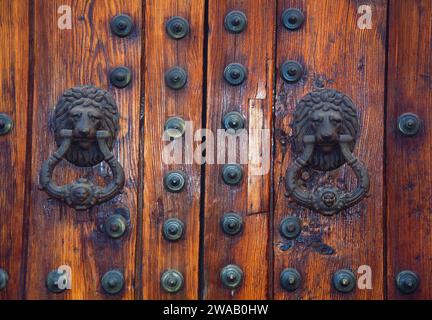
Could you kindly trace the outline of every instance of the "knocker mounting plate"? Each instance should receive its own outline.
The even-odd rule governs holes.
[[[289,196],[302,206],[315,210],[325,215],[331,215],[356,204],[366,196],[369,188],[369,179],[366,167],[352,154],[359,131],[359,124],[357,114],[357,108],[349,97],[342,93],[332,89],[321,89],[308,94],[300,100],[295,111],[293,124],[294,150],[300,155],[286,173],[286,188]],[[312,192],[300,187],[298,176],[307,166],[320,171],[328,171],[336,169],[344,164],[348,164],[354,171],[358,180],[357,188],[350,192],[341,190],[335,186],[328,185],[316,188]]]

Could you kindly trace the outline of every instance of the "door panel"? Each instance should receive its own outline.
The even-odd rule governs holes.
[[[386,1],[369,1],[373,14],[373,28],[361,30],[357,27],[357,1],[296,1],[288,0],[278,2],[278,18],[286,8],[298,8],[305,14],[305,24],[297,31],[288,31],[279,22],[277,30],[277,73],[275,113],[274,206],[274,246],[275,262],[274,291],[276,299],[383,299],[383,167],[383,126],[378,124],[384,122],[384,90],[386,23]],[[367,166],[370,177],[370,197],[357,205],[336,215],[326,216],[306,210],[292,202],[285,195],[285,173],[293,161],[294,151],[291,124],[297,102],[307,93],[322,88],[333,88],[350,96],[357,106],[360,119],[360,133],[354,153]],[[372,290],[356,290],[352,293],[341,294],[332,287],[332,276],[338,269],[350,269],[357,277],[357,269],[363,265],[369,265],[373,273]],[[335,183],[343,189],[353,189],[356,183],[354,175],[346,164],[340,169],[325,173],[312,170],[302,176],[307,187],[311,188]],[[305,73],[299,82],[292,84],[284,82],[279,75],[281,65],[287,60],[296,60],[304,67]],[[300,217],[303,232],[294,240],[288,240],[282,237],[278,231],[281,221],[288,216]],[[280,274],[286,268],[295,268],[302,276],[302,285],[297,291],[290,293],[280,287]]]

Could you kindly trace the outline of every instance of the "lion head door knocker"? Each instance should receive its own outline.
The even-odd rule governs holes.
[[[293,128],[293,136],[295,143],[295,151],[300,155],[286,172],[286,187],[288,195],[300,205],[318,212],[324,215],[331,215],[355,205],[367,195],[369,188],[369,179],[366,167],[352,154],[359,131],[359,126],[356,107],[350,98],[342,93],[332,89],[321,89],[308,94],[299,101],[294,115]],[[321,171],[328,171],[336,169],[343,165],[346,162],[353,170],[357,179],[357,187],[352,191],[345,191],[331,185],[322,186],[309,191],[299,185],[298,178],[302,170],[308,167]]]
[[[78,210],[85,210],[93,206],[107,201],[111,199],[122,191],[125,181],[123,169],[112,153],[113,145],[119,131],[119,114],[115,101],[109,92],[89,85],[69,89],[64,92],[55,109],[55,139],[59,148],[42,165],[39,181],[42,189],[46,191],[49,195],[61,201]],[[87,179],[81,178],[70,184],[59,186],[52,181],[52,176],[55,168],[63,158],[79,167],[91,167],[104,161],[109,165],[113,176],[112,181],[104,187],[97,186]]]

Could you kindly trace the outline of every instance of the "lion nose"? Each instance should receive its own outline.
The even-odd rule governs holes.
[[[88,135],[90,132],[89,128],[81,128],[83,129],[79,129],[79,134],[82,136],[88,136]]]
[[[325,132],[321,134],[322,138],[322,139],[327,141],[332,139],[332,135],[333,137],[332,133],[328,132]]]

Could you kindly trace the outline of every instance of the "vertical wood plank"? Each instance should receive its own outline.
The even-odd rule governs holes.
[[[193,146],[193,131],[185,133],[185,137],[174,142],[183,153],[182,162],[175,164],[167,164],[163,159],[163,150],[171,143],[163,141],[164,125],[169,117],[177,116],[181,117],[196,129],[201,128],[202,108],[204,22],[204,0],[170,0],[164,1],[150,0],[146,2],[145,27],[146,48],[144,126],[144,189],[143,236],[143,299],[196,299],[198,295],[198,272],[200,213],[200,165],[187,160],[188,155],[186,145]],[[165,24],[172,16],[180,16],[188,20],[191,30],[185,38],[177,40],[170,38],[165,29]],[[160,280],[163,273],[172,268],[182,273],[185,287],[178,293],[167,293],[161,287]],[[165,190],[163,184],[164,175],[171,170],[181,170],[187,174],[186,188],[180,193],[170,193]],[[163,236],[162,230],[165,219],[177,218],[184,222],[185,230],[183,238],[176,242],[168,242]],[[188,78],[186,86],[179,90],[173,90],[167,87],[164,80],[165,71],[177,66],[186,70]]]
[[[432,269],[432,237],[431,233],[432,221],[431,210],[432,184],[432,155],[431,151],[432,135],[430,128],[432,121],[432,62],[431,58],[432,44],[432,2],[427,0],[403,1],[391,0],[389,6],[389,15],[388,88],[387,137],[387,186],[388,273],[387,278],[389,299],[432,299],[432,278],[430,270]],[[411,295],[403,295],[396,289],[395,278],[401,270],[411,270],[419,275],[421,283],[419,289]],[[400,115],[407,112],[417,113],[422,122],[422,127],[418,135],[413,137],[403,137],[397,128],[397,120]]]
[[[386,37],[386,1],[320,0],[278,0],[277,56],[277,68],[286,60],[298,60],[305,68],[305,74],[299,83],[293,84],[284,83],[277,72],[275,116],[274,204],[274,249],[275,259],[274,290],[276,299],[383,299],[383,144],[385,49]],[[371,180],[370,197],[351,209],[330,217],[306,210],[288,201],[285,195],[284,175],[296,156],[292,153],[290,124],[297,103],[306,93],[321,87],[337,89],[351,97],[358,108],[361,130],[354,153],[367,166]],[[369,265],[372,271],[372,290],[355,289],[352,294],[339,294],[331,285],[332,274],[339,269],[351,269],[358,278],[357,269],[362,265]],[[327,182],[336,183],[344,188],[351,189],[356,185],[354,175],[346,166],[328,174],[312,171],[306,183],[310,188]],[[298,216],[302,222],[302,234],[295,240],[289,241],[281,237],[278,231],[279,225],[283,218],[291,215]],[[303,11],[306,18],[304,25],[298,31],[287,31],[282,25],[279,18],[286,8],[297,8]],[[281,289],[279,278],[283,268],[296,268],[301,274],[303,279],[301,287],[292,294]],[[360,16],[357,12],[359,5],[369,5],[372,9],[372,29],[359,29],[356,24]]]
[[[210,164],[206,166],[205,187],[204,250],[204,274],[202,295],[204,299],[265,299],[270,297],[269,282],[269,252],[268,248],[269,234],[270,199],[270,169],[259,176],[251,176],[252,164],[242,164],[244,175],[240,186],[227,186],[221,178],[222,163]],[[237,0],[223,1],[209,0],[209,7],[207,101],[207,128],[211,130],[216,138],[218,129],[222,128],[221,123],[224,115],[231,111],[239,111],[246,118],[246,129],[271,129],[273,74],[274,28],[276,9],[275,1],[245,1]],[[243,270],[244,276],[242,285],[236,291],[224,288],[220,279],[220,270],[228,264],[236,264]],[[228,212],[236,212],[242,216],[244,228],[241,234],[234,236],[226,236],[219,225],[222,215]],[[233,87],[226,83],[223,77],[224,68],[231,63],[242,63],[247,69],[247,79],[242,85]],[[226,31],[224,25],[225,16],[232,10],[239,10],[244,12],[247,18],[247,27],[242,33],[232,34]],[[249,157],[256,146],[250,139],[249,144]],[[271,145],[271,136],[261,143],[268,147]],[[223,150],[216,150],[216,140],[214,155]],[[233,151],[226,147],[225,152]],[[239,156],[235,162],[240,162]]]
[[[2,184],[0,190],[0,267],[8,273],[9,280],[6,288],[0,291],[0,300],[22,298],[23,292],[22,266],[23,238],[27,235],[23,230],[24,212],[27,140],[29,65],[29,1],[11,1],[1,0],[0,5],[0,14],[1,18],[0,27],[0,84],[0,113],[6,113],[13,121],[13,130],[8,134],[0,137],[0,174],[2,178]]]
[[[29,218],[29,240],[26,297],[30,299],[130,299],[134,297],[136,223],[138,174],[139,119],[140,111],[141,0],[105,1],[65,0],[47,1],[35,0],[34,56],[35,62],[34,109],[32,139],[32,182]],[[52,127],[53,112],[58,99],[67,88],[87,84],[92,84],[110,91],[116,100],[121,118],[119,136],[114,148],[115,155],[124,168],[126,181],[124,192],[108,203],[83,212],[75,211],[56,201],[49,199],[47,195],[38,189],[38,174],[42,163],[56,149]],[[70,183],[78,177],[87,177],[101,184],[111,179],[107,165],[103,164],[90,168],[80,169],[64,161],[56,168],[55,179],[58,184]],[[127,207],[130,211],[130,228],[126,236],[118,240],[111,240],[99,229],[104,217],[112,214],[115,207]],[[62,265],[69,265],[72,270],[72,289],[57,295],[48,292],[45,286],[46,274]],[[121,294],[109,296],[104,293],[100,285],[100,279],[109,269],[118,269],[124,273],[125,287]],[[112,34],[109,26],[111,18],[120,13],[125,13],[133,18],[135,25],[133,33],[128,38],[119,38]],[[109,71],[120,64],[132,69],[132,82],[126,89],[115,89],[109,82]],[[72,14],[72,29],[59,30],[57,23],[59,17],[58,8],[63,5],[70,6]]]

